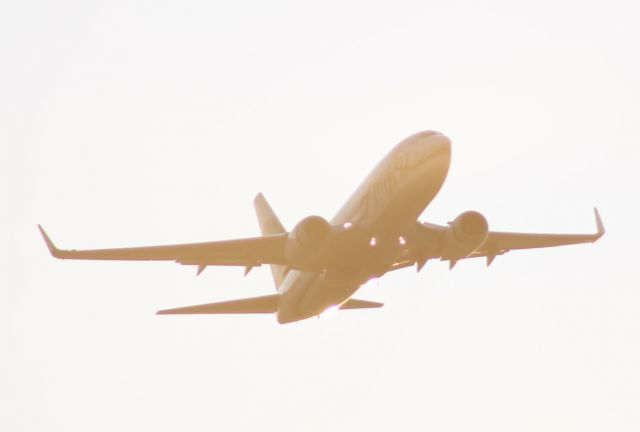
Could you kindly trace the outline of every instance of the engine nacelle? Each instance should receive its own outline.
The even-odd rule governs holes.
[[[466,211],[456,217],[453,221],[449,223],[450,227],[447,233],[445,243],[445,249],[442,254],[444,258],[453,259],[458,259],[466,257],[474,251],[484,243],[488,235],[489,229],[486,218],[480,213],[476,211]]]
[[[309,216],[300,221],[289,234],[285,249],[285,257],[292,267],[300,267],[319,257],[328,245],[331,234],[331,226],[328,221],[319,216]]]

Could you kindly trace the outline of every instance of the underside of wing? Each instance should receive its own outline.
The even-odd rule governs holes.
[[[258,314],[273,313],[277,312],[279,305],[279,294],[274,294],[265,296],[220,302],[162,310],[157,312],[158,315],[205,314]]]
[[[597,209],[594,209],[597,231],[593,234],[545,234],[523,233],[497,232],[489,232],[486,241],[468,257],[487,257],[490,262],[495,256],[500,255],[512,250],[541,248],[594,242],[604,235],[605,231],[603,224]]]
[[[63,250],[56,247],[41,226],[38,226],[50,252],[55,257],[62,259],[101,260],[130,260],[149,261],[162,260],[173,261],[187,265],[197,265],[203,267],[209,265],[245,266],[249,267],[264,264],[285,264],[284,251],[287,235],[283,234],[233,240],[197,243],[112,249],[78,250]]]
[[[391,266],[389,270],[393,270],[416,264],[419,271],[428,259],[434,259],[449,260],[452,267],[458,259],[480,257],[486,257],[489,265],[495,257],[512,250],[542,248],[594,242],[604,235],[605,229],[597,209],[594,209],[597,232],[590,234],[556,234],[522,233],[491,231],[485,232],[476,247],[472,242],[464,247],[470,248],[462,254],[458,254],[456,249],[459,245],[452,234],[453,227],[430,224],[419,224],[417,241],[418,246]]]

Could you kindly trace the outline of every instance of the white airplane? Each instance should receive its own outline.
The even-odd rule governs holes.
[[[198,267],[198,275],[209,265],[244,266],[246,275],[253,267],[270,264],[277,293],[265,296],[163,310],[157,314],[233,314],[276,313],[278,323],[289,323],[320,315],[329,308],[347,309],[380,308],[382,303],[355,299],[351,296],[367,281],[398,269],[415,265],[419,272],[429,259],[448,260],[451,269],[462,258],[485,257],[489,266],[496,256],[514,250],[594,242],[604,234],[605,230],[598,212],[594,208],[597,232],[593,234],[532,234],[489,231],[486,218],[477,211],[465,211],[446,225],[417,222],[417,219],[439,191],[448,173],[451,155],[451,141],[437,131],[424,131],[413,135],[396,145],[356,190],[330,222],[319,216],[310,216],[301,220],[290,232],[286,231],[262,194],[255,196],[254,204],[262,235],[258,237],[214,242],[97,250],[63,250],[57,249],[40,225],[40,231],[52,255],[62,259],[107,260],[165,260]]]

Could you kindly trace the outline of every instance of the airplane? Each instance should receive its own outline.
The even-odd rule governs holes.
[[[355,292],[370,279],[378,278],[391,271],[413,266],[419,271],[432,259],[447,260],[451,269],[462,259],[484,257],[488,266],[500,255],[512,250],[538,248],[594,242],[606,232],[598,211],[594,208],[597,231],[593,234],[539,234],[490,231],[486,218],[477,211],[465,211],[444,226],[418,221],[419,217],[441,189],[449,170],[451,155],[451,141],[437,131],[422,131],[403,140],[384,157],[330,221],[316,215],[305,217],[288,233],[263,195],[259,193],[253,201],[262,236],[257,237],[198,243],[96,250],[62,250],[57,248],[40,225],[38,227],[51,254],[59,259],[105,260],[172,261],[184,265],[196,265],[198,275],[208,266],[242,266],[246,275],[253,267],[269,264],[277,293],[264,296],[162,310],[156,313],[163,315],[186,314],[275,314],[279,324],[295,322],[320,315],[331,308],[341,310],[379,308],[383,303],[352,298]]]

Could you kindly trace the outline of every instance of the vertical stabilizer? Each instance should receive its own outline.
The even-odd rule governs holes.
[[[262,194],[261,192],[254,198],[254,206],[262,235],[282,234],[283,233],[287,233],[282,224]],[[285,275],[285,266],[281,265],[271,265],[271,269],[276,289],[281,285]]]

